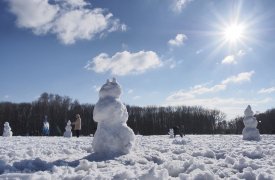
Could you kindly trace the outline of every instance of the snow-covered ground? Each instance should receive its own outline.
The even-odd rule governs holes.
[[[60,137],[0,137],[0,179],[107,179],[196,179],[217,179],[221,178],[232,179],[275,179],[275,136],[262,135],[262,140],[258,142],[254,141],[243,141],[242,136],[236,135],[188,135],[183,138],[178,137],[174,139],[168,136],[136,136],[135,146],[130,154],[117,157],[100,157],[94,153],[91,146],[93,137],[68,138]]]

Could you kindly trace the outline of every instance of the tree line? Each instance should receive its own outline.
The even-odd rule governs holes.
[[[30,103],[22,103],[0,102],[0,124],[2,128],[0,128],[0,133],[3,133],[3,125],[5,121],[9,122],[14,135],[31,135],[41,135],[43,121],[46,114],[50,125],[50,135],[55,136],[63,135],[64,129],[68,120],[75,121],[75,115],[80,114],[82,121],[82,127],[81,134],[86,136],[95,133],[98,124],[93,119],[93,114],[94,104],[81,104],[76,100],[72,100],[70,97],[53,94],[43,93],[38,99]],[[163,135],[168,133],[169,129],[175,126],[184,126],[185,134],[220,134],[225,133],[240,134],[243,128],[242,117],[235,118],[234,120],[228,121],[225,120],[226,117],[224,113],[218,110],[205,109],[199,106],[188,106],[166,107],[150,106],[142,107],[126,105],[129,116],[127,123],[130,128],[137,134],[146,135]],[[264,113],[255,115],[260,123],[258,127],[261,133],[271,133],[275,128],[275,108]]]

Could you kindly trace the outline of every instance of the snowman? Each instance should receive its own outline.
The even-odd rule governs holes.
[[[69,119],[65,128],[66,131],[64,133],[64,137],[70,137],[68,138],[72,137],[72,133],[71,129],[72,129],[71,125],[71,121]]]
[[[95,153],[106,155],[114,155],[125,154],[129,153],[134,144],[135,136],[133,131],[128,127],[126,123],[128,119],[128,113],[125,105],[121,102],[120,98],[122,91],[120,85],[117,83],[115,78],[113,78],[112,81],[107,80],[107,81],[101,88],[99,92],[99,99],[94,108],[93,115],[94,120],[98,123],[97,129],[92,143],[93,149]]]
[[[168,133],[170,138],[174,138],[174,130],[173,129],[169,129],[169,132]]]
[[[245,126],[242,132],[243,136],[243,140],[254,140],[259,141],[260,139],[260,134],[258,129],[257,128],[258,123],[255,117],[253,117],[253,112],[250,105],[248,105],[248,106],[244,112],[245,116],[243,120],[244,126]]]
[[[3,137],[11,137],[13,133],[11,130],[11,129],[8,122],[5,122],[4,125]]]

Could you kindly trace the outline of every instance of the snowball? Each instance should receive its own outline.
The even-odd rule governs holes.
[[[135,175],[133,172],[125,170],[126,171],[120,172],[113,177],[114,180],[121,180],[124,179],[122,180],[126,179],[124,180],[129,179],[135,179],[136,176]]]
[[[197,169],[193,171],[189,174],[188,175],[183,173],[184,174],[180,174],[179,176],[181,180],[185,180],[189,179],[196,180],[215,180],[215,177],[213,173],[208,171],[204,171],[200,169]]]
[[[253,171],[251,167],[246,167],[248,168],[244,168],[242,173],[238,173],[237,176],[241,179],[256,179],[256,175]]]
[[[251,151],[252,150],[247,150],[243,152],[243,155],[248,157],[252,159],[258,159],[263,158],[264,154],[263,156],[263,149],[262,151],[261,147],[257,146],[256,149]]]
[[[156,169],[158,168],[154,167],[148,171],[149,172],[139,177],[138,179],[143,180],[165,180],[169,179],[168,176],[169,178],[168,171],[165,169],[158,170]]]
[[[270,174],[263,172],[259,172],[261,173],[257,176],[257,180],[274,180],[274,177]]]
[[[185,172],[186,168],[190,165],[189,164],[184,162],[185,161],[173,160],[168,162],[167,161],[164,165],[164,169],[165,168],[167,169],[170,176],[174,177],[178,177],[180,173],[181,173]]]
[[[235,159],[229,156],[226,156],[225,161],[226,164],[232,164],[232,166],[235,162]]]

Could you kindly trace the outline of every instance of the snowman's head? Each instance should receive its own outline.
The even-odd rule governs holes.
[[[244,113],[246,117],[253,116],[254,112],[252,110],[250,105],[248,105],[244,112]]]
[[[9,124],[10,123],[6,122],[5,121],[4,126],[9,126]]]
[[[121,91],[121,87],[117,82],[115,78],[113,78],[111,82],[108,78],[107,81],[101,88],[99,92],[100,99],[101,98],[110,97],[119,98],[121,94],[122,90]]]

